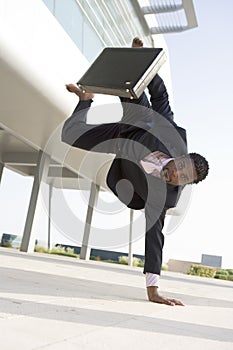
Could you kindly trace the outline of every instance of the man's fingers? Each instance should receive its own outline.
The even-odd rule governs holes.
[[[164,304],[171,306],[175,306],[174,300],[173,302],[171,299],[160,296],[157,296],[157,297],[151,300],[152,301],[157,303]]]
[[[150,301],[157,303],[164,304],[171,306],[179,305],[180,306],[185,306],[181,301],[174,299],[167,298],[160,296],[156,296],[152,298],[150,298]]]
[[[165,302],[164,302],[166,305],[175,306],[175,303],[172,301],[168,299],[164,299]]]
[[[169,299],[173,304],[174,302],[174,306],[175,305],[185,306],[186,305],[181,302],[181,301],[174,299]]]
[[[166,298],[162,298],[162,301],[161,302],[167,305],[173,306],[177,305],[181,306],[185,306],[181,301],[174,299]]]

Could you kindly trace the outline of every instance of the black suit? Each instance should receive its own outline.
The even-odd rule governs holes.
[[[91,100],[79,102],[71,117],[65,122],[62,134],[62,140],[67,143],[79,148],[100,152],[116,154],[107,176],[107,184],[114,194],[125,204],[130,208],[137,209],[145,208],[146,226],[145,261],[144,272],[160,274],[164,239],[162,232],[166,210],[176,205],[182,188],[167,184],[161,179],[147,174],[138,162],[153,151],[160,151],[174,158],[187,153],[186,136],[185,130],[177,126],[173,119],[173,114],[170,107],[165,86],[161,78],[157,74],[148,87],[151,98],[151,106],[144,92],[137,101],[121,97],[123,116],[121,122],[96,125],[86,125],[86,116],[88,108],[91,104]]]

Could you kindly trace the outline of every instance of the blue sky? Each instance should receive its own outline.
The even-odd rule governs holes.
[[[189,209],[182,222],[172,234],[166,235],[164,251],[164,260],[171,258],[187,260],[200,261],[202,253],[219,255],[223,256],[223,267],[233,267],[232,248],[232,238],[233,230],[231,221],[233,192],[231,183],[233,171],[232,157],[233,143],[232,133],[233,129],[232,113],[233,101],[232,85],[233,77],[233,52],[232,47],[233,25],[232,17],[233,9],[233,0],[206,0],[204,1],[194,1],[199,27],[195,29],[180,33],[165,36],[169,50],[175,110],[175,119],[177,123],[187,129],[188,137],[189,151],[201,153],[210,161],[210,173],[205,182],[193,187],[192,199]],[[1,199],[0,204],[0,232],[22,233],[26,217],[27,207],[29,201],[32,179],[23,178],[6,170],[4,173],[0,190]],[[144,248],[143,240],[136,245],[137,252],[143,254]],[[46,221],[39,225],[46,233]]]
[[[232,215],[232,200],[233,196],[232,183],[233,165],[232,161],[233,139],[232,135],[233,129],[232,111],[233,107],[233,50],[232,46],[233,26],[232,16],[233,10],[233,2],[228,0],[217,1],[213,0],[194,1],[199,27],[181,34],[166,35],[166,41],[169,49],[175,110],[175,117],[178,124],[187,128],[188,136],[189,151],[202,153],[209,160],[210,170],[208,178],[202,183],[194,188],[192,203],[182,225],[177,230],[171,240],[167,239],[167,251],[175,257],[188,255],[194,259],[198,258],[198,251],[205,253],[222,255],[224,265],[233,266],[233,261],[231,249],[233,241],[232,237],[233,231],[231,219]]]

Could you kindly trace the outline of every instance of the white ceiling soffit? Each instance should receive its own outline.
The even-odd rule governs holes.
[[[193,0],[138,0],[139,5],[147,23],[149,28],[152,35],[155,34],[172,33],[184,31],[198,26],[194,7]]]

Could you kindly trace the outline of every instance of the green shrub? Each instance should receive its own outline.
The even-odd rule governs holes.
[[[64,248],[60,246],[56,246],[58,247],[55,247],[48,252],[51,254],[66,256],[77,258],[78,256],[78,255],[74,253],[74,249],[72,248]]]
[[[40,246],[35,246],[34,251],[34,252],[45,253],[59,255],[73,257],[77,258],[80,256],[74,253],[74,249],[70,248],[66,248],[59,246],[55,247],[51,249],[48,249],[44,247]]]
[[[121,264],[128,265],[128,256],[119,256],[118,258],[118,262]]]
[[[142,259],[134,257],[133,260],[133,266],[140,267],[144,267],[144,261]]]
[[[192,264],[189,271],[188,272],[189,275],[194,275],[198,276],[211,278],[215,276],[216,268],[201,265],[193,264]]]
[[[3,247],[8,248],[12,248],[13,247],[11,242],[6,242],[0,245]]]
[[[139,258],[133,257],[133,260],[132,265],[136,267],[144,267],[144,262],[143,260]],[[118,262],[121,264],[128,265],[128,256],[121,256],[118,258]]]
[[[95,261],[101,261],[102,260],[100,256],[96,256],[98,257],[95,257]]]
[[[229,274],[227,270],[221,269],[216,271],[216,275],[228,276]]]
[[[109,259],[107,260],[100,260],[104,262],[111,263],[118,264],[118,261]]]
[[[228,276],[219,274],[216,274],[214,277],[215,279],[228,280]]]
[[[215,279],[216,277],[216,279],[220,279],[224,280],[233,281],[233,270],[231,269],[220,269],[216,271]]]
[[[49,249],[45,248],[46,247],[38,246],[36,245],[34,248],[34,252],[43,253],[49,253]]]
[[[190,267],[189,272],[188,270],[187,274],[192,275],[200,275],[199,269],[199,265],[194,265],[193,263]]]
[[[96,260],[96,257],[92,255],[90,255],[90,260]]]

